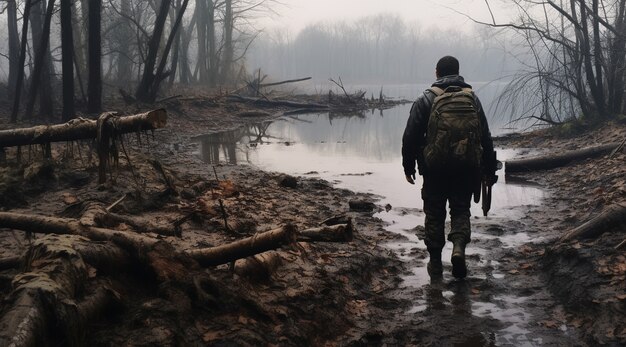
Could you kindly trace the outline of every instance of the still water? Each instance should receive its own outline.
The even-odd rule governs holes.
[[[334,183],[337,187],[374,194],[380,199],[377,204],[384,206],[388,204],[393,207],[388,211],[383,210],[375,215],[388,223],[388,230],[405,236],[406,240],[387,244],[401,259],[410,260],[413,249],[426,249],[423,241],[418,238],[414,230],[417,225],[423,225],[422,202],[420,198],[420,177],[414,186],[405,181],[401,160],[401,140],[411,104],[407,104],[383,111],[377,110],[358,115],[312,114],[284,117],[275,121],[241,128],[237,130],[202,136],[195,139],[200,143],[199,154],[208,164],[227,163],[247,164],[264,170],[282,172],[297,176],[322,178]],[[487,275],[476,275],[475,280],[484,280],[486,276],[499,280],[505,276],[498,271],[499,263],[485,258],[495,238],[499,247],[517,247],[532,240],[528,234],[519,229],[514,232],[486,232],[491,228],[522,217],[527,206],[540,204],[545,192],[536,187],[514,184],[506,181],[500,171],[500,180],[493,188],[492,209],[488,217],[484,218],[479,205],[473,204],[472,214],[480,217],[472,220],[474,241],[468,248],[467,254],[482,259],[474,266],[488,266],[493,269]],[[498,305],[478,301],[470,303],[476,316],[489,316],[508,324],[507,330],[498,331],[496,340],[505,344],[510,343],[521,345],[534,343],[528,328],[528,315],[518,309],[515,300],[501,300]],[[425,267],[423,262],[412,269],[412,273],[404,278],[404,286],[419,288],[426,286],[430,282]],[[499,149],[498,158],[503,161],[516,155],[516,151]],[[415,304],[410,313],[422,311],[426,298],[416,298]],[[444,259],[449,259],[451,252],[451,244],[444,249]],[[493,133],[504,133],[494,120]]]
[[[196,137],[200,145],[199,155],[208,163],[245,163],[265,170],[282,172],[294,175],[323,178],[334,183],[339,187],[379,195],[381,205],[389,204],[394,207],[421,208],[419,189],[421,182],[412,187],[405,180],[401,162],[401,139],[411,105],[407,104],[383,111],[377,110],[358,115],[310,114],[285,117],[272,122],[245,127],[232,131]],[[494,188],[492,217],[509,216],[513,207],[538,203],[544,193],[538,188],[505,183],[503,176]],[[515,151],[499,149],[498,158],[503,161],[516,155]],[[474,214],[479,214],[479,208],[475,205]],[[496,128],[492,133],[502,132]]]

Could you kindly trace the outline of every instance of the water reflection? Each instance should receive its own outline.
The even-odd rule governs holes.
[[[239,136],[237,136],[236,132],[224,132],[210,135],[201,140],[201,154],[202,160],[208,163],[213,164],[219,163],[221,160],[232,164],[237,164],[237,144],[239,140]]]
[[[200,156],[203,161],[209,164],[217,164],[221,163],[236,164],[240,162],[250,162],[249,157],[249,151],[248,147],[254,147],[259,144],[269,143],[272,137],[266,134],[267,130],[271,123],[266,123],[256,124],[229,131],[219,132],[195,137],[193,140],[200,143]]]

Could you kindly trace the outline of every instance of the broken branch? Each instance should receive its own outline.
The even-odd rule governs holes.
[[[88,139],[95,139],[97,136],[98,125],[97,120],[81,119],[75,119],[63,124],[53,125],[42,125],[29,128],[23,128],[4,130],[0,131],[0,147],[10,147],[37,144],[47,144],[53,142],[65,142]],[[156,129],[165,127],[167,120],[167,114],[164,108],[143,113],[124,117],[113,117],[108,121],[113,122],[117,133],[120,134]]]
[[[298,233],[297,240],[303,242],[349,242],[353,240],[353,229],[351,221],[346,224],[340,224],[329,226],[325,226],[303,230]]]
[[[295,226],[291,225],[287,225],[282,227],[239,240],[232,243],[220,246],[203,249],[190,250],[186,252],[202,266],[212,266],[229,263],[238,259],[244,258],[267,251],[276,249],[295,242],[297,232]]]

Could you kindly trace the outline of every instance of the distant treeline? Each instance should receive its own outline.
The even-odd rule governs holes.
[[[518,68],[518,62],[507,53],[513,47],[506,47],[506,41],[493,39],[493,30],[478,26],[471,33],[452,29],[440,30],[433,28],[423,29],[418,24],[408,23],[398,16],[385,14],[365,17],[352,22],[322,22],[308,26],[296,35],[292,37],[288,31],[278,30],[266,34],[258,39],[254,44],[247,59],[249,68],[262,68],[263,72],[275,77],[282,78],[298,76],[310,76],[321,79],[338,76],[353,83],[372,83],[377,82],[410,83],[431,81],[434,77],[434,66],[441,56],[450,54],[460,58],[462,74],[471,79],[485,81],[499,79]]]

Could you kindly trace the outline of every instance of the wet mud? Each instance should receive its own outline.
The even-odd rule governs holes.
[[[206,280],[198,284],[200,297],[173,283],[162,282],[139,265],[117,270],[93,270],[84,291],[91,292],[106,282],[122,299],[84,329],[82,340],[85,345],[103,346],[202,345],[307,345],[524,346],[619,345],[625,343],[624,316],[624,252],[613,247],[624,238],[623,232],[604,233],[601,238],[556,246],[555,238],[608,203],[624,197],[623,169],[613,169],[625,158],[622,152],[610,161],[591,161],[566,168],[504,180],[493,188],[506,193],[489,218],[473,217],[473,241],[467,246],[469,277],[461,281],[451,278],[450,245],[444,250],[444,279],[433,283],[425,272],[428,255],[422,242],[423,231],[418,189],[402,195],[395,191],[408,189],[403,186],[385,192],[369,187],[390,186],[385,163],[341,167],[338,171],[317,166],[315,154],[305,157],[306,165],[293,169],[260,165],[254,158],[265,158],[261,148],[278,157],[308,147],[323,153],[334,147],[344,164],[359,156],[342,145],[359,141],[343,132],[342,138],[297,139],[272,132],[272,115],[252,120],[218,114],[205,121],[182,108],[185,115],[173,120],[171,126],[139,141],[132,136],[126,140],[131,153],[112,174],[110,184],[97,185],[97,169],[86,153],[42,165],[39,159],[11,163],[13,153],[8,153],[10,163],[2,168],[2,210],[76,217],[75,205],[94,199],[108,205],[126,194],[126,200],[117,207],[117,212],[147,218],[163,226],[195,212],[182,226],[183,238],[166,237],[162,240],[185,250],[222,244],[288,223],[307,229],[339,214],[352,218],[357,231],[352,243],[298,243],[279,251],[280,266],[259,278],[237,274],[229,264],[207,269],[188,269]],[[40,235],[4,230],[0,236],[0,256],[5,259],[22,255]],[[157,158],[174,177],[180,196],[168,194],[166,184],[149,162]],[[502,149],[542,147],[544,140],[514,137],[498,142]],[[0,292],[8,294],[19,267],[12,266],[0,271]],[[204,144],[197,136],[214,132],[226,125],[242,133],[222,136],[212,144]],[[335,117],[331,123],[347,129],[351,119],[362,123],[362,118]],[[584,188],[575,181],[587,172],[596,172],[596,177]],[[373,211],[350,208],[350,200],[374,205]],[[306,117],[286,120],[291,123],[318,124]],[[231,229],[225,227],[218,199],[222,201]],[[572,142],[554,139],[550,146],[572,146]],[[61,158],[66,147],[58,146],[54,158]],[[593,192],[601,187],[617,187],[598,195]],[[585,189],[582,200],[573,193]],[[58,337],[49,344],[64,344]],[[388,131],[380,122],[375,129]]]

